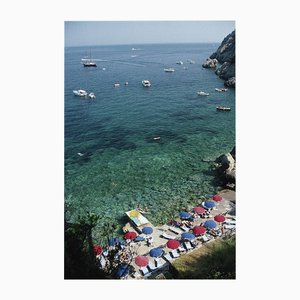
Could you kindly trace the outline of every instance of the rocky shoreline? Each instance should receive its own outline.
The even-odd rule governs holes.
[[[226,36],[219,47],[218,47],[217,51],[212,54],[202,65],[203,68],[210,68],[215,70],[216,75],[218,75],[221,79],[225,80],[224,86],[235,88],[235,30],[233,32]]]
[[[230,152],[222,155],[217,158],[214,163],[216,174],[216,175],[221,182],[222,187],[227,189],[234,190],[235,190],[236,182],[236,163],[235,146]]]

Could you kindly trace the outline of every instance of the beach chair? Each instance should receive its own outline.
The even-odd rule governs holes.
[[[193,249],[192,244],[191,246],[190,242],[184,242],[184,245],[187,250],[187,251]]]
[[[178,258],[180,256],[176,249],[175,249],[171,251],[171,256],[172,254],[173,258]]]
[[[235,220],[225,219],[224,223],[228,225],[236,225],[236,221]]]
[[[104,256],[101,255],[99,261],[101,270],[102,269],[104,269],[106,265],[106,261],[104,257]]]
[[[157,268],[154,264],[154,263],[150,261],[148,265],[148,269],[149,267],[150,271],[153,271],[157,269]]]
[[[202,236],[202,240],[203,242],[207,242],[211,239],[206,235],[205,234]]]
[[[180,253],[182,252],[185,252],[187,250],[182,246],[184,245],[180,245],[180,248],[179,246],[178,250]]]
[[[169,230],[177,234],[181,234],[182,232],[179,228],[171,227],[169,227]]]
[[[155,259],[154,259],[156,267],[159,268],[161,268],[165,263],[162,258],[157,258]]]
[[[235,225],[233,224],[230,225],[226,224],[224,226],[225,229],[231,229],[235,228]]]
[[[140,273],[136,272],[132,274],[132,277],[136,279],[141,278],[142,277]]]
[[[179,227],[185,232],[187,232],[191,229],[189,228],[185,225]]]
[[[172,235],[170,235],[164,232],[162,235],[162,237],[163,237],[170,240],[172,239],[176,239],[176,236]]]
[[[170,263],[171,261],[172,263],[173,259],[170,254],[171,253],[166,253],[168,254],[163,255],[163,257],[166,261]]]
[[[146,267],[142,267],[141,266],[140,271],[144,277],[146,275],[149,273],[149,269]]]

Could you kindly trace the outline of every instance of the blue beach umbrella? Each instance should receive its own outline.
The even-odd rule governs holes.
[[[153,228],[149,227],[144,227],[142,230],[143,233],[149,235],[147,234],[152,234],[153,232]]]
[[[108,241],[108,246],[115,246],[120,244],[121,242],[118,238],[114,237],[115,238],[110,238]]]
[[[214,221],[212,220],[208,220],[204,222],[204,227],[208,228],[209,229],[214,229],[217,225],[218,224]]]
[[[214,205],[216,205],[214,201],[209,200],[204,202],[204,206],[207,208],[212,208],[216,206]]]
[[[121,264],[118,269],[116,273],[116,277],[121,278],[125,276],[129,273],[129,265],[127,264]]]
[[[152,249],[151,249],[149,253],[151,257],[159,257],[165,252],[160,248],[154,248]]]
[[[183,211],[179,213],[179,217],[182,219],[190,219],[191,218],[191,214],[190,214],[187,212]]]
[[[195,239],[196,238],[195,235],[189,232],[186,232],[181,234],[182,239],[190,240],[190,241]]]

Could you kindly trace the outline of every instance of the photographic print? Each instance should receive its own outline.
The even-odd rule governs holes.
[[[64,268],[65,279],[120,279],[124,280],[179,279],[236,279],[235,231],[236,227],[236,183],[235,82],[235,21],[225,21],[65,21],[64,76]]]

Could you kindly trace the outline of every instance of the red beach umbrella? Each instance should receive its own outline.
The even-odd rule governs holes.
[[[194,207],[193,211],[194,209],[194,213],[195,211],[197,214],[201,214],[205,212],[205,209],[202,207]]]
[[[177,240],[169,240],[166,245],[167,245],[168,248],[173,249],[177,249],[180,245],[179,241]]]
[[[193,229],[193,233],[196,235],[204,234],[206,232],[206,228],[202,226],[195,226]]]
[[[136,265],[140,267],[144,267],[148,265],[149,261],[149,259],[145,256],[137,256],[135,259],[135,261]]]
[[[124,236],[125,239],[131,239],[132,240],[136,238],[137,236],[136,232],[132,232],[134,231],[130,232],[127,232]]]
[[[215,221],[218,222],[224,222],[225,221],[225,217],[222,215],[216,215],[214,218]]]
[[[103,250],[102,247],[101,247],[98,245],[94,245],[93,248],[95,255],[100,255],[101,254]]]
[[[213,200],[218,202],[223,200],[223,197],[219,195],[214,195],[212,198]]]

